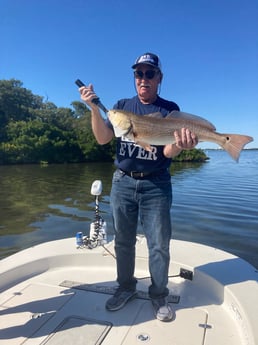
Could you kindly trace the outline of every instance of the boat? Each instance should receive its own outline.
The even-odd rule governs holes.
[[[257,319],[258,315],[258,273],[257,269],[239,257],[218,249],[201,244],[173,239],[170,244],[171,260],[169,275],[169,302],[176,315],[171,322],[162,322],[156,319],[147,293],[150,282],[148,266],[148,253],[145,236],[137,236],[136,257],[137,297],[120,310],[114,312],[105,310],[106,300],[114,293],[117,286],[114,241],[106,241],[105,230],[101,233],[100,228],[104,223],[99,214],[98,196],[100,195],[99,182],[94,181],[91,193],[95,193],[96,217],[91,228],[92,233],[88,236],[62,239],[43,243],[21,251],[0,261],[0,345],[56,345],[65,344],[80,345],[84,344],[91,345],[131,345],[135,344],[164,345],[258,345]]]

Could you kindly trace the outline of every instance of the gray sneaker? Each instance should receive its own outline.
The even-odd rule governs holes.
[[[124,307],[127,302],[133,299],[137,296],[137,292],[134,290],[125,290],[118,288],[114,295],[109,299],[107,300],[106,305],[106,309],[110,311],[116,311]]]
[[[167,298],[159,298],[157,299],[152,299],[152,303],[154,310],[156,318],[161,321],[167,322],[172,320],[174,315],[174,314],[170,306],[167,301]]]

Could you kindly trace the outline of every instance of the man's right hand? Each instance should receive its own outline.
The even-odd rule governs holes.
[[[80,91],[82,101],[84,101],[89,107],[93,109],[98,107],[94,102],[93,104],[92,100],[98,98],[99,97],[95,94],[94,89],[92,84],[87,85],[89,86],[83,86],[79,88],[79,93]]]

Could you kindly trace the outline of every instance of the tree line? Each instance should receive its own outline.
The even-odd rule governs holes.
[[[99,145],[96,141],[91,128],[91,116],[90,111],[84,103],[77,101],[71,103],[72,108],[58,107],[52,102],[44,101],[43,97],[34,94],[29,90],[23,87],[23,83],[15,79],[8,80],[0,80],[0,164],[53,163],[72,163],[102,161],[113,161],[115,153],[115,139],[108,144],[104,145]],[[205,154],[200,150],[195,149],[190,151],[186,151],[179,155],[177,160],[182,161],[191,161],[195,160],[202,161],[206,159]]]
[[[34,94],[29,90],[23,87],[23,83],[15,79],[0,81],[0,164],[5,164],[38,163],[42,162],[53,163],[71,163],[97,161],[112,161],[114,156],[115,150],[114,142],[102,146],[97,144],[91,129],[91,117],[90,112],[86,105],[78,101],[71,102],[72,108],[57,107],[54,103],[43,100],[43,97]]]

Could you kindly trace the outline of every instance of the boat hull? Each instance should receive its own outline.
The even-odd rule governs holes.
[[[258,344],[257,318],[258,312],[258,276],[255,268],[243,260],[223,251],[196,243],[173,240],[171,244],[171,262],[169,276],[170,303],[175,312],[175,317],[172,322],[164,323],[156,320],[147,293],[150,282],[148,267],[148,254],[145,237],[139,237],[136,246],[136,270],[138,297],[116,313],[105,310],[105,302],[116,289],[116,270],[113,241],[106,245],[107,251],[101,246],[94,249],[76,248],[75,239],[66,239],[44,243],[20,252],[0,261],[0,315],[1,323],[0,336],[1,344],[40,344],[55,345],[63,343],[82,344],[139,344],[146,343],[150,344],[215,345],[253,345]],[[180,275],[180,269],[193,274],[193,280],[184,279]]]

